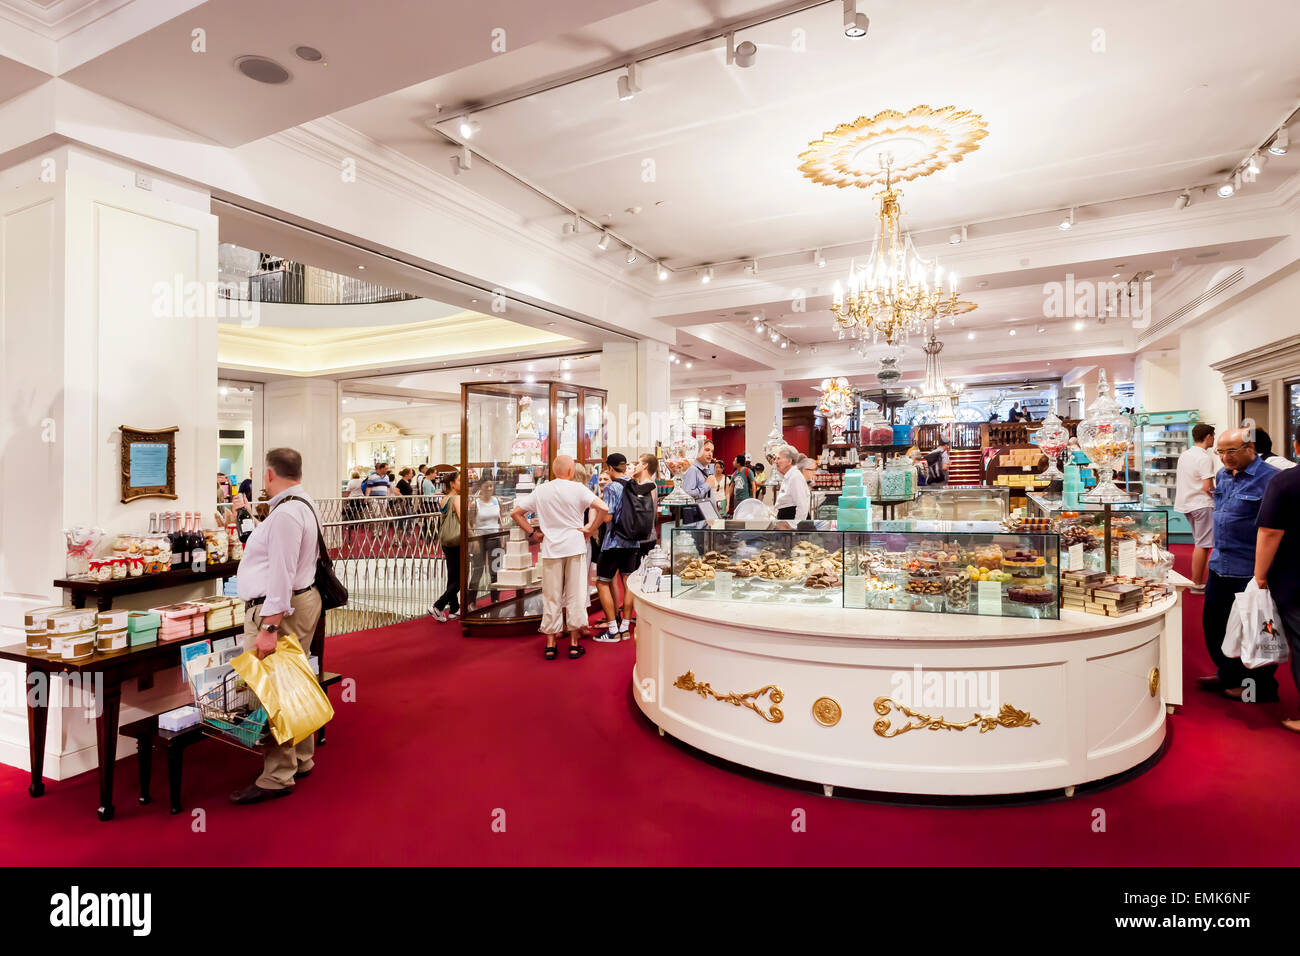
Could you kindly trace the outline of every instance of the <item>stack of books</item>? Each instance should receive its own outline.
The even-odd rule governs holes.
[[[1143,583],[1137,583],[1099,572],[1067,571],[1061,574],[1062,608],[1113,617],[1123,616],[1137,612],[1143,605],[1145,588]]]

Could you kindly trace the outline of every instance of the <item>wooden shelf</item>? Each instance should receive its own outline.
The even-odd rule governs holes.
[[[98,599],[110,599],[116,596],[191,584],[213,579],[233,577],[237,574],[240,561],[231,561],[215,565],[210,565],[202,572],[179,570],[106,581],[71,579],[59,579],[54,581],[54,586],[82,596],[93,596]]]

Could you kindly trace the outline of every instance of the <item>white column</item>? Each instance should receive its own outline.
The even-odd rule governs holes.
[[[631,458],[654,450],[657,442],[666,443],[668,438],[670,376],[667,345],[653,340],[627,343],[607,343],[601,351],[601,387],[608,391],[607,410],[607,447],[610,452],[619,451]]]
[[[0,500],[0,643],[22,642],[22,612],[35,606],[62,603],[63,594],[51,586],[66,571],[62,529],[84,524],[112,533],[146,531],[150,511],[187,510],[210,516],[215,504],[216,432],[216,317],[208,313],[206,290],[216,281],[217,224],[207,194],[154,179],[155,190],[136,189],[134,168],[64,147],[0,173],[0,295],[0,386],[6,411],[1,437],[5,486],[14,492]],[[175,500],[152,498],[121,502],[120,426],[156,429],[176,426]],[[97,762],[93,712],[80,706],[50,708],[45,774],[57,780],[95,768]],[[152,690],[140,692],[133,681],[123,688],[122,723],[175,706],[187,696],[177,674],[159,674]],[[26,711],[20,694],[6,694],[0,709],[0,761],[27,768]],[[198,596],[193,588],[125,596],[114,606],[139,607]],[[20,667],[4,665],[0,678],[8,687],[23,687]],[[133,750],[129,741],[119,741],[119,755]]]
[[[751,461],[764,461],[764,447],[772,430],[774,422],[781,422],[783,399],[781,385],[777,383],[747,384],[745,398],[745,450]]]
[[[340,498],[346,444],[355,439],[355,422],[348,418],[340,420],[340,387],[338,382],[329,379],[309,378],[278,381],[267,384],[264,394],[263,428],[264,442],[263,460],[256,465],[256,473],[261,475],[265,468],[265,452],[278,447],[291,447],[303,456],[303,488],[314,498]]]

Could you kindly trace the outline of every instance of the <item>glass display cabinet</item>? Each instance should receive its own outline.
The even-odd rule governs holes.
[[[1168,552],[1170,527],[1168,511],[1142,509],[1140,501],[1126,505],[1088,504],[1066,509],[1061,500],[1032,494],[1029,499],[1045,527],[1057,532],[1062,550],[1061,563],[1068,568],[1069,547],[1082,545],[1083,567],[1075,569],[1162,579],[1161,566],[1172,567],[1172,555]],[[1103,556],[1108,554],[1111,558],[1107,565]],[[1124,542],[1133,541],[1132,551]]]
[[[992,522],[886,522],[879,531],[844,533],[844,607],[1059,619],[1059,550],[1055,534],[1010,534]]]
[[[588,464],[603,461],[605,449],[604,414],[607,392],[560,382],[467,382],[461,385],[461,516],[460,577],[462,630],[466,637],[535,631],[541,618],[541,585],[536,546],[518,540],[522,534],[509,518],[516,499],[551,478],[551,462],[562,453]]]
[[[1137,444],[1139,470],[1141,474],[1143,491],[1142,504],[1147,509],[1163,509],[1168,515],[1169,533],[1186,535],[1191,533],[1190,525],[1184,515],[1173,510],[1176,491],[1176,473],[1178,457],[1192,444],[1191,430],[1200,420],[1199,409],[1164,412],[1149,412],[1140,409],[1135,417],[1139,433]]]
[[[671,531],[671,592],[673,599],[706,600],[813,608],[834,607],[1059,619],[1059,551],[1056,534],[1011,534],[993,522],[944,522],[892,521],[873,532],[839,532],[813,527],[808,530],[789,530],[778,524],[717,521],[676,528]]]
[[[842,534],[832,531],[782,530],[782,523],[715,521],[674,528],[670,535],[671,593],[673,598],[803,606],[843,607],[841,576]]]
[[[937,487],[921,486],[918,498],[913,502],[899,506],[898,517],[920,520],[965,521],[1000,521],[1009,514],[1011,488],[1004,486],[955,487]]]

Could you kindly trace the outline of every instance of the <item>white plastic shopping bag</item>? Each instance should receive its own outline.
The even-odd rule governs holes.
[[[1236,596],[1223,646],[1224,653],[1240,657],[1245,666],[1252,669],[1271,664],[1279,664],[1288,660],[1289,648],[1270,591],[1259,588],[1253,578],[1244,590]],[[1235,630],[1238,636],[1239,654],[1230,654],[1230,645]]]

